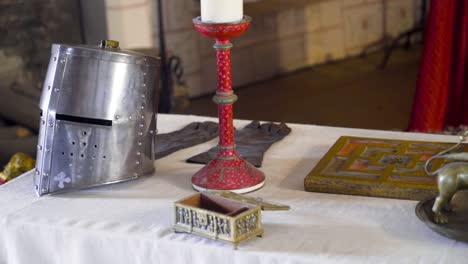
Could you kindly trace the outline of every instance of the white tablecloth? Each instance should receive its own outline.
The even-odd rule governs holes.
[[[275,145],[267,152],[262,170],[267,174],[267,186],[251,195],[290,205],[292,210],[285,212],[263,212],[265,238],[254,239],[240,245],[237,252],[229,245],[188,234],[174,234],[171,228],[173,223],[173,202],[194,193],[191,187],[190,177],[202,166],[184,163],[184,160],[216,144],[216,140],[180,151],[156,162],[157,171],[155,175],[130,182],[58,195],[39,198],[34,193],[31,173],[22,176],[0,187],[0,263],[52,264],[57,263],[215,263],[389,263],[468,263],[468,245],[447,239],[434,233],[418,220],[414,213],[416,202],[408,201],[304,192],[303,179],[337,139],[342,135],[442,141],[455,141],[456,137],[299,125],[290,125],[293,130],[290,136]],[[209,118],[190,116],[160,115],[158,127],[162,133],[178,129],[192,121],[210,120]],[[249,122],[236,120],[235,125],[240,128]]]

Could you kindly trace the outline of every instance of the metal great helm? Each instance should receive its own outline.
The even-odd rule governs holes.
[[[156,129],[156,94],[159,83],[158,70],[159,60],[136,52],[121,50],[116,41],[102,41],[100,46],[77,46],[58,44],[52,45],[51,56],[40,102],[41,116],[34,182],[36,191],[39,196],[64,191],[130,180],[154,171],[154,149]]]

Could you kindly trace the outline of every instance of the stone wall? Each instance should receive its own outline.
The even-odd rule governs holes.
[[[82,43],[79,15],[78,1],[60,0],[5,0],[0,2],[0,90],[10,89],[8,82],[13,81],[30,89],[40,91],[50,57],[50,49],[52,43]]]
[[[312,0],[301,7],[289,8],[276,12],[254,17],[253,25],[246,34],[234,41],[233,58],[233,85],[236,87],[257,81],[268,79],[276,75],[315,65],[356,55],[369,45],[382,39],[384,35],[393,36],[412,27],[417,19],[420,0]],[[164,0],[164,8],[168,47],[173,53],[182,57],[185,69],[185,77],[191,90],[190,95],[194,97],[214,92],[216,85],[215,60],[212,40],[200,36],[193,28],[191,19],[199,14],[199,2],[194,0]],[[111,28],[125,26],[128,33],[114,34],[114,38],[130,40],[122,42],[122,47],[135,48],[157,47],[157,28],[156,19],[152,17],[152,27],[148,20],[148,14],[155,15],[155,3],[150,0],[105,0],[112,4],[109,12],[118,23],[110,21],[108,16],[109,33],[117,31]],[[134,36],[128,39],[125,34]],[[152,41],[148,40],[148,36],[152,36]],[[249,9],[246,5],[246,14]]]
[[[39,123],[39,110],[38,105],[42,87],[50,57],[51,43],[82,43],[79,8],[79,2],[75,0],[2,0],[0,6],[0,117],[17,123],[37,131]]]

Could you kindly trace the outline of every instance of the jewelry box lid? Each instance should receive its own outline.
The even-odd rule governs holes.
[[[261,198],[256,197],[252,197],[243,195],[228,191],[210,191],[204,193],[208,194],[212,194],[216,195],[233,200],[239,201],[245,203],[251,204],[253,205],[260,206],[261,209],[265,211],[285,211],[290,209],[290,207],[282,204],[265,201]]]

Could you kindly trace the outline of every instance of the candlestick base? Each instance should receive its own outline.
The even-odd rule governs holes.
[[[217,158],[211,161],[204,167],[194,175],[192,177],[192,184],[193,188],[199,191],[214,191],[225,190],[240,193],[252,192],[264,186],[265,180],[265,174],[243,159],[236,156],[234,159],[228,160],[224,160]]]

